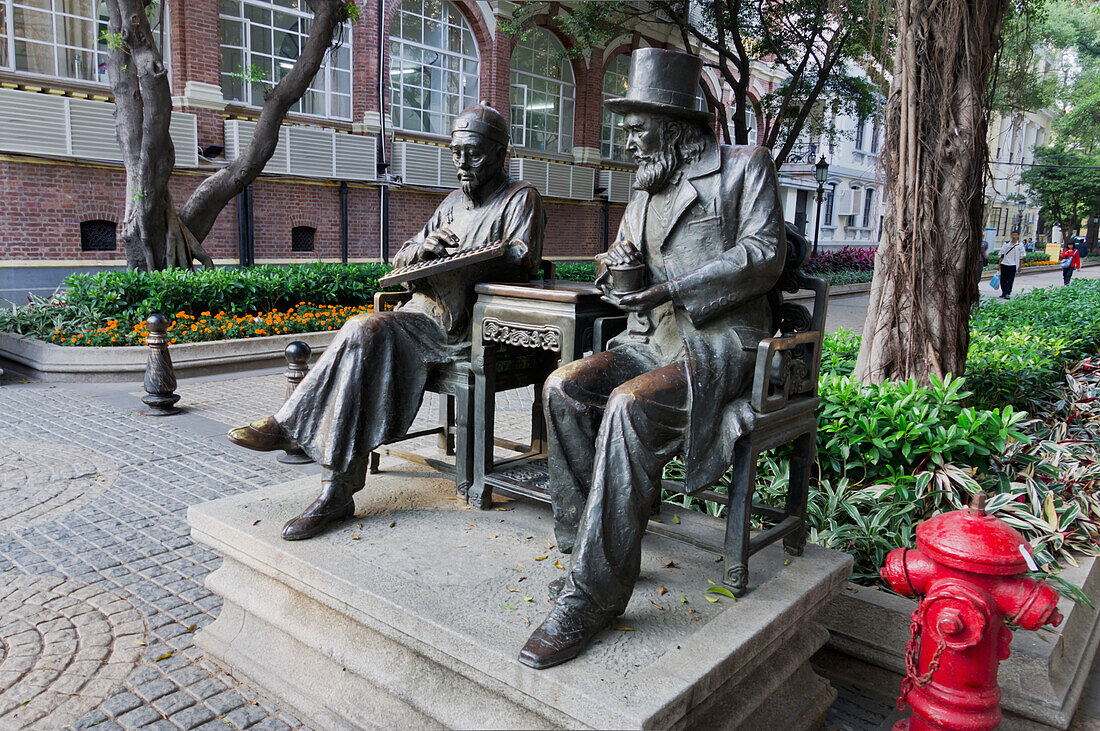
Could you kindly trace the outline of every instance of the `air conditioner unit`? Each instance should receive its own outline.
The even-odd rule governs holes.
[[[864,190],[860,188],[851,188],[850,206],[848,210],[843,211],[844,215],[858,217],[862,216],[862,211],[864,195]]]
[[[405,141],[395,141],[391,148],[391,171],[394,175],[399,176],[404,184],[453,189],[460,186],[448,149],[439,145],[428,144]]]
[[[283,126],[273,154],[263,168],[264,173],[328,179],[370,181],[376,179],[376,138],[362,135],[338,134],[335,130],[313,127]],[[257,123],[249,120],[225,120],[225,154],[227,160],[234,160],[242,154],[251,142]]]
[[[544,196],[558,198],[581,200],[589,200],[593,198],[595,183],[595,169],[563,163],[521,157],[510,160],[510,172],[512,176],[529,182]]]
[[[122,162],[122,154],[118,144],[112,103],[13,90],[1,89],[0,94],[0,150],[13,152],[116,162]],[[173,111],[169,133],[176,151],[176,164],[180,167],[197,167],[197,119],[194,114]]]
[[[634,172],[618,170],[600,170],[600,186],[606,190],[609,202],[626,204],[632,195],[635,176]]]

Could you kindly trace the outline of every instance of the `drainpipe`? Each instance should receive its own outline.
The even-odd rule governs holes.
[[[348,206],[348,186],[346,181],[341,181],[339,186],[340,198],[341,232],[341,260],[344,264],[348,263],[349,255],[349,229]]]
[[[389,196],[388,183],[385,179],[389,166],[386,156],[385,140],[386,136],[386,110],[385,99],[386,89],[385,85],[387,74],[384,68],[385,30],[385,0],[379,0],[378,5],[378,105],[380,118],[379,149],[377,168],[377,175],[382,181],[380,192],[380,240],[379,251],[382,262],[389,262]]]
[[[254,231],[253,208],[253,185],[249,185],[237,195],[238,225],[238,248],[239,268],[254,266]]]

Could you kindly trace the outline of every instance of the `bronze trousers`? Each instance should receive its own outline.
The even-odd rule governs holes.
[[[318,463],[338,473],[355,471],[358,462],[383,443],[402,436],[408,431],[419,409],[430,367],[449,361],[452,350],[446,343],[448,334],[439,323],[422,313],[397,310],[355,316],[345,323],[331,344],[275,416],[283,430],[300,444],[305,452]]]
[[[566,585],[557,603],[591,614],[617,615],[625,610],[640,570],[641,544],[652,505],[659,493],[664,464],[682,451],[687,427],[690,390],[685,361],[665,362],[656,348],[634,343],[593,355],[560,368],[549,377],[543,392],[547,417],[550,486],[558,545],[573,554]]]

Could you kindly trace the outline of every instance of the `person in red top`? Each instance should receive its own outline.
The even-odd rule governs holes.
[[[1081,263],[1080,256],[1073,244],[1067,241],[1063,246],[1060,256],[1060,265],[1062,269],[1064,285],[1068,285],[1072,278],[1074,270],[1081,268]]]

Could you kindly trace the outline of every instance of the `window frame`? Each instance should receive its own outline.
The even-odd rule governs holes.
[[[448,0],[440,0],[440,7],[445,10],[446,17],[436,18],[405,8],[406,2],[401,2],[391,18],[386,38],[388,45],[388,98],[390,121],[394,129],[413,133],[447,135],[452,121],[462,109],[478,102],[480,93],[480,49],[472,25],[458,7]],[[461,88],[455,95],[459,100],[458,108],[453,114],[445,110],[437,111],[427,107],[413,108],[405,103],[407,90],[406,85],[392,82],[395,61],[403,77],[405,63],[414,64],[411,60],[405,58],[405,48],[416,50],[422,54],[428,52],[440,54],[441,60],[456,57],[458,69],[452,71],[457,75]],[[422,40],[416,41],[394,33],[394,25],[400,23],[403,30],[403,13],[418,18],[422,28],[425,20],[442,24],[441,36],[447,46],[448,28],[453,27],[458,28],[460,37],[464,39],[468,35],[473,55],[447,48],[432,46]],[[406,111],[430,115],[438,114],[443,116],[443,131],[437,132],[427,129],[405,126],[403,116]],[[444,90],[428,89],[420,84],[409,88],[420,90],[422,101],[425,90],[443,97],[450,94]],[[473,91],[466,91],[465,83],[472,79]],[[467,63],[473,61],[473,73],[467,71]],[[441,64],[440,70],[447,74],[453,72]],[[419,9],[423,12],[423,0]],[[421,60],[421,67],[427,67]]]
[[[824,220],[821,226],[830,228],[834,227],[835,200],[838,184],[834,182],[826,185],[824,208]]]
[[[511,142],[514,147],[555,154],[572,154],[575,139],[576,97],[576,76],[567,57],[562,56],[560,66],[564,77],[566,70],[570,80],[558,79],[526,70],[517,69],[514,64],[516,52],[528,41],[522,38],[513,49],[509,72],[509,122]],[[559,85],[553,114],[557,119],[557,128],[554,147],[534,147],[530,145],[530,132],[543,130],[531,130],[527,112],[544,110],[529,110],[527,104],[534,83],[522,84],[517,82],[517,73],[529,77],[528,81]],[[533,38],[538,34],[545,34],[556,48],[549,48],[547,53],[555,53],[558,48],[564,54],[564,46],[554,34],[545,28],[532,28],[528,38]],[[523,89],[524,103],[519,108],[522,112],[522,124],[518,125],[521,136],[517,139],[517,126],[514,122],[517,108],[513,96],[517,89]],[[564,111],[567,101],[572,108],[571,114]],[[535,89],[536,93],[548,93]],[[539,49],[530,49],[535,53]]]
[[[625,132],[622,128],[623,115],[608,109],[604,103],[609,99],[625,94],[629,68],[629,52],[624,52],[616,55],[612,62],[605,67],[604,76],[601,82],[601,126],[600,149],[601,159],[621,163],[633,163],[625,149]],[[609,73],[622,78],[622,91],[608,92],[607,87]],[[620,65],[620,62],[625,62],[625,71],[621,74],[611,67]],[[621,132],[622,144],[616,144],[616,131]],[[609,154],[604,154],[606,145]],[[615,154],[621,150],[621,155]]]
[[[245,99],[229,98],[224,77],[232,77],[234,72],[223,70],[225,49],[232,49],[241,53],[241,72],[255,65],[254,57],[270,60],[271,76],[266,83],[279,83],[275,72],[276,64],[289,71],[278,62],[283,59],[289,60],[292,67],[300,57],[301,47],[309,37],[308,27],[313,21],[313,14],[278,4],[273,0],[218,0],[219,77],[223,98],[226,102],[256,109],[262,108],[264,102],[254,103],[255,85],[240,78],[240,88]],[[339,46],[327,50],[321,66],[303,97],[310,93],[320,93],[324,101],[324,112],[302,111],[303,99],[297,100],[288,113],[347,122],[354,119],[354,91],[353,30],[351,24],[345,21],[343,28],[343,39]],[[275,47],[276,32],[295,35],[299,40],[298,56],[292,59],[279,55]],[[271,46],[268,52],[253,51],[252,25],[270,30]],[[225,44],[225,21],[240,23],[240,46]],[[297,29],[293,31],[276,27],[274,13],[290,15],[298,19]],[[271,24],[267,25],[251,20],[246,10],[248,6],[271,12]],[[346,94],[332,90],[334,79],[346,72],[348,88]],[[347,116],[334,113],[336,97],[347,97]],[[229,3],[237,4],[240,13],[237,17],[226,15],[223,7]],[[338,67],[335,56],[342,51],[347,53],[347,68]],[[316,86],[319,79],[323,79],[323,85],[319,90]],[[302,31],[302,20],[306,21],[307,29]]]
[[[107,19],[99,17],[98,12],[101,3],[97,0],[90,0],[94,16],[83,16],[55,9],[56,0],[50,0],[49,9],[35,7],[24,0],[0,0],[0,11],[3,21],[0,39],[7,57],[5,62],[0,64],[0,70],[35,78],[94,85],[109,88],[110,84],[106,69],[102,74],[103,80],[82,78],[59,74],[59,54],[62,50],[84,52],[92,55],[95,69],[106,62],[108,46],[98,40],[102,32],[107,30]],[[20,69],[16,65],[16,33],[14,21],[14,10],[17,5],[30,11],[49,15],[51,22],[51,40],[45,41],[25,36],[19,36],[25,41],[37,45],[47,46],[51,49],[53,65],[52,73]],[[70,18],[92,22],[95,26],[95,34],[92,47],[84,48],[58,42],[58,18]],[[96,76],[100,76],[99,71],[93,71]]]
[[[873,208],[875,201],[875,195],[876,189],[873,187],[867,187],[864,192],[862,219],[862,228],[869,229],[871,225],[871,216],[873,212]]]

